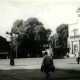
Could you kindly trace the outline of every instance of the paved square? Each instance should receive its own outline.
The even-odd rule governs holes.
[[[45,74],[42,72],[40,72],[40,67],[42,62],[42,58],[26,58],[24,59],[15,59],[15,66],[10,66],[9,63],[9,59],[1,59],[0,62],[0,80],[47,80],[45,77]],[[51,72],[50,74],[51,74],[50,78],[48,80],[80,80],[80,64],[78,64],[76,63],[76,59],[74,58],[71,58],[67,59],[54,59],[54,64],[56,68],[55,72]]]

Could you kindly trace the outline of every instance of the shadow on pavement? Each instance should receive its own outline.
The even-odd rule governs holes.
[[[25,69],[14,69],[12,70],[0,70],[0,80],[80,80],[80,71],[73,70],[71,69],[67,70],[63,69],[56,69],[55,72],[51,72],[50,74],[51,74],[50,78],[48,79],[45,78],[45,73],[44,72],[40,72],[40,70],[38,69],[27,69],[29,70]]]

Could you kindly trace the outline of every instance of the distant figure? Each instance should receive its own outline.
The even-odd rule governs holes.
[[[49,74],[51,66],[52,64],[53,66],[53,60],[51,56],[48,56],[48,53],[46,52],[45,51],[43,60],[42,64],[44,67],[44,71],[46,74],[46,78],[49,78],[50,74]]]
[[[80,57],[80,51],[76,53],[76,60],[79,65]]]
[[[8,55],[7,58],[8,60]]]
[[[53,57],[53,49],[50,44],[49,48],[49,52],[51,57]]]
[[[28,58],[30,58],[30,55],[28,53]]]
[[[48,54],[49,56],[53,56],[53,47],[52,49],[51,45],[49,45],[49,48],[45,50]]]
[[[67,51],[66,57],[69,58],[69,53]]]

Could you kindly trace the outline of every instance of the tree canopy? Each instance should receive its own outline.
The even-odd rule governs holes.
[[[9,52],[10,50],[10,46],[6,40],[6,39],[0,36],[0,52],[7,52],[5,51]]]
[[[61,48],[67,48],[67,44],[68,32],[68,25],[66,24],[61,24],[56,30],[59,35],[59,39],[58,37],[59,41],[59,43]]]
[[[20,20],[16,20],[13,25],[13,27],[11,31],[11,32],[16,33],[18,33],[18,37],[16,37],[18,38],[14,37],[14,44],[15,46],[21,43],[22,45],[22,43],[26,46],[28,50],[26,51],[30,50],[28,51],[32,50],[31,51],[33,50],[34,52],[37,47],[38,49],[43,46],[43,45],[47,43],[50,33],[51,35],[51,30],[49,29],[45,29],[42,22],[41,22],[36,18],[30,17],[32,18],[27,19],[26,21]],[[35,49],[34,50],[32,46],[34,46]]]
[[[67,44],[68,32],[68,25],[66,24],[61,24],[61,25],[57,27],[56,31],[56,35],[55,33],[51,38],[51,41],[54,54],[54,58],[58,57],[62,57],[61,56],[66,54],[66,52],[68,52]]]

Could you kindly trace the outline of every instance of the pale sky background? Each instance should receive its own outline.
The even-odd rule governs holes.
[[[45,28],[49,28],[54,32],[51,34],[54,34],[56,29],[59,25],[64,23],[69,24],[76,23],[77,21],[77,17],[76,12],[77,10],[80,6],[80,1],[78,0],[0,0],[0,36],[6,37],[6,31],[10,31],[13,25],[13,22],[16,22],[14,21],[18,19],[22,20],[26,20],[31,17],[34,17],[39,18],[37,19],[43,23]]]

